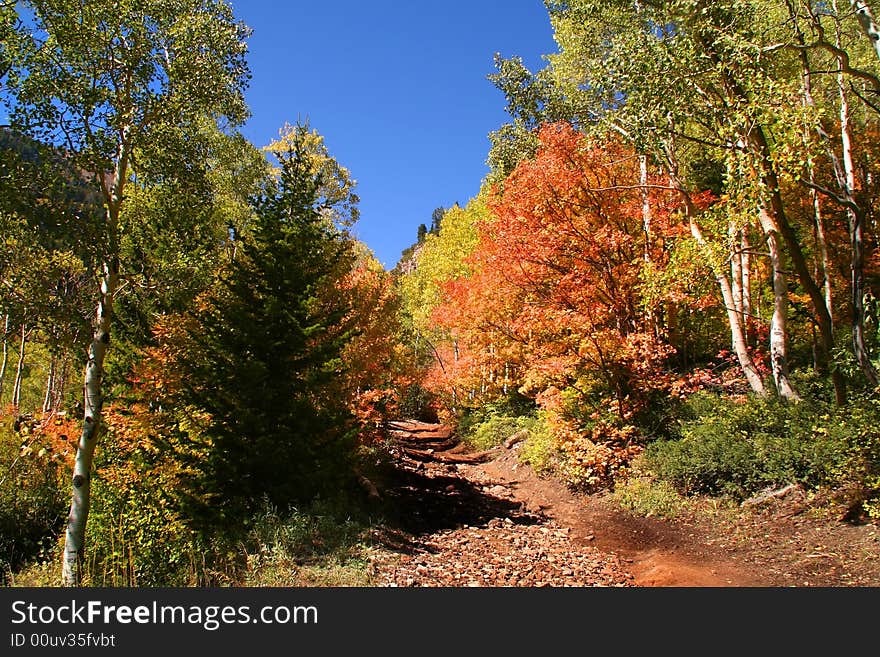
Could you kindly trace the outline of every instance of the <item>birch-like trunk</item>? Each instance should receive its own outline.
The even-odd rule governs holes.
[[[101,292],[96,311],[95,328],[89,349],[84,382],[84,412],[83,427],[78,443],[72,479],[72,498],[66,531],[63,558],[62,579],[64,586],[78,586],[81,580],[86,527],[90,505],[91,469],[100,426],[103,403],[102,381],[104,360],[109,343],[113,303],[118,281],[117,265],[106,263],[101,282]]]
[[[830,372],[837,405],[841,406],[846,403],[846,389],[845,380],[841,372],[833,366],[831,354],[834,342],[833,305],[833,295],[830,275],[832,270],[828,250],[820,199],[815,187],[815,168],[812,159],[807,157],[808,179],[813,207],[817,244],[821,253],[822,279],[822,287],[824,306],[820,309],[819,294],[807,288],[817,313],[821,342],[815,345],[817,370],[822,374]],[[790,19],[795,31],[798,43],[802,46],[799,52],[801,67],[803,105],[810,108],[816,108],[812,92],[812,73],[805,36],[798,26],[798,12],[792,0],[787,0]],[[814,128],[831,160],[836,179],[840,185],[843,177],[840,165],[831,143],[831,138],[819,121]],[[810,141],[809,133],[804,135],[805,143]],[[836,14],[836,0],[832,0],[834,9]],[[799,275],[803,284],[803,276]]]
[[[743,373],[751,389],[759,396],[767,396],[766,388],[748,349],[744,327],[741,317],[736,308],[732,286],[725,267],[713,265],[712,269],[721,290],[731,332],[731,343]],[[669,165],[669,174],[671,186],[679,192],[683,199],[691,233],[700,248],[708,255],[711,250],[696,219],[696,212],[689,194],[677,174],[677,163],[674,153],[667,149],[667,161]]]
[[[783,259],[779,243],[777,228],[767,210],[761,207],[759,214],[769,251],[774,297],[774,302],[770,328],[770,353],[772,373],[778,394],[786,400],[800,400],[800,396],[791,384],[787,355],[788,330],[787,325],[788,292]]]
[[[83,425],[77,448],[72,479],[71,502],[62,557],[62,585],[77,586],[81,583],[87,521],[90,507],[91,472],[101,421],[103,406],[103,385],[104,361],[109,343],[114,301],[119,279],[119,270],[117,232],[128,172],[131,131],[130,127],[122,127],[113,176],[109,183],[100,178],[106,209],[106,237],[110,245],[108,251],[110,255],[103,264],[92,339],[88,350],[83,389]]]
[[[53,408],[53,401],[54,399],[53,392],[55,388],[55,383],[57,364],[57,359],[54,355],[51,356],[45,391],[42,408],[42,412],[44,415],[49,413]]]
[[[744,318],[744,324],[747,328],[752,316],[751,289],[751,248],[746,230],[744,228],[741,233],[740,248],[740,262],[742,282],[741,286],[742,290],[742,310]]]
[[[23,380],[23,373],[26,349],[27,331],[26,324],[22,323],[20,334],[20,342],[19,353],[12,397],[12,404],[17,415],[20,404],[21,391]]]
[[[851,6],[856,15],[863,30],[873,45],[876,55],[880,60],[880,27],[877,23],[870,8],[866,3],[859,0],[850,0]]]
[[[732,286],[729,278],[723,269],[717,268],[714,272],[721,290],[731,332],[731,343],[741,368],[752,390],[760,396],[766,396],[767,392],[761,377],[753,360],[748,350],[744,326],[741,320],[741,314],[737,311]],[[691,233],[698,244],[708,254],[710,250],[701,229],[693,215],[689,212],[689,225]]]
[[[877,371],[871,362],[864,336],[865,311],[864,300],[864,249],[863,226],[865,222],[864,212],[858,203],[849,203],[847,207],[851,252],[851,299],[852,309],[851,326],[853,352],[865,377],[874,387],[880,382]],[[849,106],[846,90],[844,73],[839,72],[837,78],[839,101],[844,194],[849,199],[853,199],[855,187],[855,170],[853,162]],[[868,10],[867,15],[872,27],[873,31],[866,30],[877,48],[877,40],[879,36],[873,24],[873,18]],[[865,3],[852,3],[854,7]],[[840,43],[839,27],[837,42]]]
[[[749,135],[749,144],[761,161],[761,175],[764,188],[768,190],[768,203],[766,209],[774,224],[779,236],[784,240],[792,264],[801,285],[810,297],[821,338],[823,362],[828,363],[833,349],[833,327],[829,310],[827,306],[823,290],[817,284],[812,275],[797,234],[789,223],[780,191],[781,187],[774,166],[769,145],[762,127],[756,125]]]
[[[730,244],[731,256],[730,260],[731,278],[731,284],[735,311],[740,315],[740,322],[745,326],[745,309],[743,283],[742,238],[742,230],[737,226],[735,222],[730,222],[728,229]]]
[[[9,325],[10,319],[8,313],[4,317],[4,323],[2,343],[2,357],[0,357],[0,404],[2,404],[2,398],[4,383],[8,362],[8,341]]]

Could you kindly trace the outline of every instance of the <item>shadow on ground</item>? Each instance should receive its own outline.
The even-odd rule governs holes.
[[[500,498],[484,492],[481,487],[461,477],[401,464],[391,474],[385,484],[382,527],[374,535],[375,539],[388,549],[406,553],[427,549],[420,543],[420,537],[465,526],[483,526],[493,519],[509,519],[513,524],[528,525],[536,524],[542,521],[540,516],[524,511],[521,504],[512,500]]]

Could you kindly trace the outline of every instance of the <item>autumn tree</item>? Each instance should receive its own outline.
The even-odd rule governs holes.
[[[615,141],[593,143],[566,124],[549,124],[539,131],[540,147],[534,159],[521,162],[491,200],[492,216],[481,228],[481,245],[475,252],[476,268],[484,273],[496,272],[486,283],[514,292],[516,311],[506,326],[493,319],[488,322],[503,334],[527,345],[526,372],[522,375],[524,385],[539,393],[551,387],[578,389],[584,402],[595,403],[608,393],[614,410],[622,419],[641,407],[652,384],[660,380],[649,372],[663,363],[670,350],[653,332],[641,301],[644,245],[638,157]],[[661,267],[666,257],[661,244],[677,232],[668,224],[674,205],[668,192],[651,195],[656,224],[655,239],[648,247],[652,259]],[[485,286],[475,296],[492,294]]]
[[[354,328],[351,339],[345,346],[341,355],[343,367],[338,378],[338,400],[349,408],[359,426],[359,442],[363,445],[371,445],[384,437],[387,421],[394,418],[401,401],[400,389],[405,386],[408,367],[400,350],[399,340],[401,331],[400,298],[392,274],[386,271],[365,245],[356,241],[353,245],[355,257],[352,269],[340,280],[339,291],[350,309],[343,323]]]
[[[32,17],[31,43],[14,54],[10,88],[14,96],[13,121],[23,130],[64,146],[80,169],[92,176],[104,206],[103,220],[92,237],[99,294],[85,376],[84,420],[73,477],[72,501],[63,559],[65,585],[79,582],[90,496],[91,467],[100,425],[104,396],[102,381],[104,362],[110,340],[114,303],[124,265],[120,257],[120,216],[127,201],[126,187],[137,164],[134,153],[144,144],[164,144],[169,134],[181,134],[186,126],[206,115],[236,123],[247,115],[242,92],[249,76],[245,60],[247,28],[236,21],[229,6],[218,0],[176,0],[172,2],[91,2],[86,4],[64,0],[32,0],[21,5]]]

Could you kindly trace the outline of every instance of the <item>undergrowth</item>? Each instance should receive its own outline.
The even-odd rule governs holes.
[[[662,480],[656,481],[644,476],[633,476],[614,488],[612,499],[620,506],[640,516],[673,519],[689,508],[689,502],[668,482]]]
[[[739,397],[701,392],[666,410],[663,437],[652,439],[645,428],[603,417],[583,419],[542,410],[529,415],[493,414],[491,407],[473,415],[465,427],[466,440],[478,450],[494,446],[520,430],[527,435],[519,450],[520,460],[531,465],[538,474],[556,476],[574,489],[588,492],[610,490],[620,505],[644,515],[672,517],[684,508],[684,496],[703,495],[739,502],[767,488],[796,483],[808,491],[827,493],[829,498],[846,504],[853,519],[880,519],[880,399],[871,395],[855,396],[844,408],[809,398],[794,404],[773,398]]]
[[[112,550],[107,549],[106,529],[99,526],[91,527],[94,547],[87,555],[83,586],[244,586],[248,587],[335,586],[368,586],[369,519],[347,515],[340,504],[320,500],[308,507],[282,512],[265,502],[260,512],[247,523],[250,527],[245,534],[197,538],[191,537],[182,542],[179,536],[157,534],[155,543],[112,543]],[[57,586],[60,580],[60,542],[12,576],[12,586]],[[156,573],[143,573],[141,564],[152,561],[151,552],[179,555],[172,565]]]
[[[688,401],[684,409],[678,438],[654,442],[647,447],[643,459],[644,467],[659,479],[670,484],[683,494],[704,494],[742,500],[767,487],[797,483],[809,490],[843,491],[847,504],[874,518],[880,518],[880,399],[863,398],[841,408],[814,401],[787,403],[774,399],[751,398],[740,400],[700,393]]]

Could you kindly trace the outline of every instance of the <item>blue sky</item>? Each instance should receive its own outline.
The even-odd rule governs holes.
[[[242,132],[258,147],[270,142],[284,123],[306,118],[323,136],[331,153],[357,179],[361,218],[354,232],[389,270],[396,263],[402,250],[414,242],[418,223],[430,224],[433,209],[466,202],[476,194],[487,171],[488,133],[507,121],[504,97],[485,77],[494,71],[493,56],[496,51],[507,57],[519,55],[533,71],[543,66],[541,55],[556,51],[550,24],[542,0],[446,0],[442,2],[394,0],[337,0],[333,2],[250,0],[232,0],[236,15],[255,30],[249,44],[253,77],[247,96],[253,115]]]

